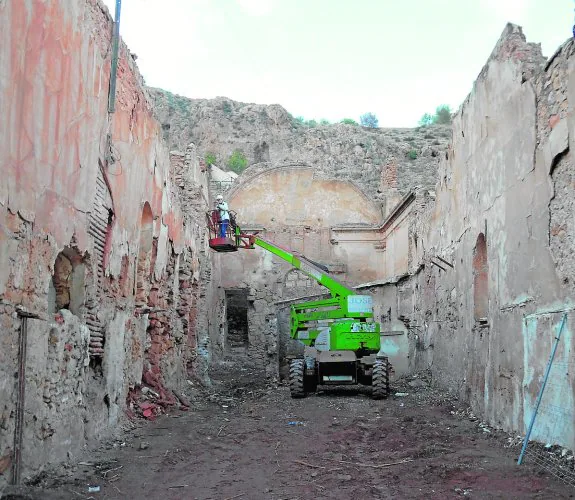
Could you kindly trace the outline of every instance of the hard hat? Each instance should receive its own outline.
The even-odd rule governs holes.
[[[219,200],[223,200],[223,196],[220,194],[218,195],[217,195],[216,199]]]

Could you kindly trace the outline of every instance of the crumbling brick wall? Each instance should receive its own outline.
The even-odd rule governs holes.
[[[192,150],[184,163],[175,161],[172,169],[159,125],[153,117],[146,89],[128,48],[121,43],[115,113],[107,114],[111,53],[112,17],[98,0],[73,1],[0,2],[0,60],[9,61],[0,80],[0,168],[3,180],[0,185],[0,382],[0,457],[12,446],[17,398],[18,344],[21,322],[15,308],[20,307],[41,317],[29,321],[29,354],[27,361],[23,467],[25,474],[49,462],[77,455],[87,440],[110,434],[124,418],[125,411],[139,409],[126,399],[136,394],[143,381],[156,389],[163,404],[176,403],[172,392],[182,388],[195,359],[196,341],[202,334],[198,329],[197,312],[202,303],[199,266],[211,267],[205,251],[199,211],[206,208],[207,178]]]
[[[565,289],[575,291],[575,283],[572,276],[575,265],[575,257],[572,251],[575,235],[575,228],[572,221],[572,215],[575,208],[575,186],[573,158],[570,148],[572,139],[569,133],[571,118],[568,114],[575,96],[569,82],[572,72],[570,68],[575,50],[575,44],[567,43],[560,47],[547,64],[545,72],[540,75],[537,82],[538,100],[538,121],[537,132],[540,149],[550,157],[549,173],[553,184],[552,198],[549,204],[549,245],[557,269],[557,273]]]
[[[214,205],[210,202],[209,181],[205,166],[197,154],[197,150],[194,144],[189,144],[184,153],[171,152],[174,180],[174,185],[178,186],[178,191],[182,206],[185,207],[183,214],[187,230],[192,236],[190,244],[183,252],[179,273],[180,303],[177,309],[183,320],[190,356],[187,360],[188,373],[206,384],[210,383],[207,374],[207,368],[209,363],[210,341],[209,330],[213,315],[214,305],[218,302],[212,286],[214,280],[212,275],[213,265],[213,252],[209,249],[206,228],[206,211]]]

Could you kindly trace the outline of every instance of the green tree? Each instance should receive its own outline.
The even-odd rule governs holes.
[[[325,126],[330,124],[329,120],[325,119],[321,119],[319,123],[320,125]]]
[[[360,116],[360,124],[365,127],[372,128],[378,128],[378,120],[375,114],[371,113],[372,112],[368,112]]]
[[[216,162],[216,157],[214,153],[208,152],[205,156],[205,162],[207,166],[210,166],[215,164]]]
[[[418,124],[421,126],[428,126],[433,124],[434,122],[434,118],[431,114],[427,113],[425,113],[419,121]]]
[[[419,121],[419,126],[428,126],[434,124],[450,124],[452,121],[452,112],[450,106],[445,104],[437,107],[434,115],[430,115],[429,113],[425,113]]]
[[[436,112],[434,118],[434,123],[441,124],[450,124],[452,121],[452,114],[451,110],[449,106],[444,104],[437,107]]]
[[[317,125],[317,121],[313,119],[309,120],[308,119],[305,123],[306,126],[311,127],[316,127]]]
[[[304,124],[305,122],[305,120],[303,116],[297,116],[295,119],[295,121],[301,124]]]
[[[408,153],[408,157],[413,160],[415,160],[417,158],[417,154],[416,150],[410,150]]]
[[[352,125],[358,125],[358,123],[354,120],[350,118],[345,118],[341,120],[342,125],[343,124]]]
[[[228,159],[227,164],[228,168],[235,173],[239,174],[245,170],[247,166],[247,159],[241,151],[237,150],[232,153]]]

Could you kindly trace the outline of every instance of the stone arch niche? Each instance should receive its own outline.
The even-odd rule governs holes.
[[[317,174],[316,169],[307,165],[293,164],[266,168],[253,166],[241,175],[227,194],[230,209],[236,212],[239,225],[246,231],[257,230],[261,237],[293,252],[302,254],[313,261],[327,266],[341,281],[354,284],[370,281],[382,266],[382,254],[374,251],[374,241],[378,241],[381,235],[378,229],[382,222],[382,208],[368,198],[354,182],[325,178]],[[307,297],[329,294],[328,290],[306,275],[273,255],[259,248],[237,252],[234,256],[218,256],[222,290],[248,288],[253,299],[250,303],[248,328],[249,340],[247,350],[256,367],[264,369],[267,376],[273,376],[286,367],[285,358],[292,353],[292,344],[289,340],[290,300],[301,302]],[[213,342],[220,342],[221,335],[214,327]],[[334,233],[334,228],[340,228],[342,232]],[[302,345],[295,342],[297,349]]]
[[[474,317],[475,321],[487,322],[488,312],[488,274],[487,243],[484,233],[480,233],[477,238],[474,250],[473,261],[474,296]]]
[[[153,243],[153,214],[149,203],[145,202],[142,212],[141,219],[139,245],[136,274],[136,305],[139,307],[147,305],[147,285],[151,272],[152,253]]]
[[[85,282],[86,268],[82,257],[76,249],[69,247],[65,247],[57,256],[54,263],[54,272],[49,284],[49,289],[48,300],[50,313],[55,313],[62,309],[66,309],[80,318],[85,301]]]

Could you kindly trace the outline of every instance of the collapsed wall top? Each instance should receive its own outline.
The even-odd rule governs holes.
[[[511,59],[521,63],[523,74],[523,81],[529,80],[543,69],[546,59],[543,55],[540,43],[533,43],[527,42],[522,27],[512,23],[508,23],[505,27],[487,62],[479,76],[480,80],[484,75],[485,71],[491,61],[495,60],[503,62]]]

